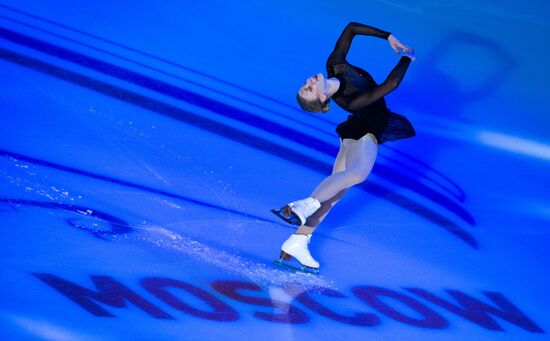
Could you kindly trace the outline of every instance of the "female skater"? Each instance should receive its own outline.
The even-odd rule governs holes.
[[[329,100],[333,100],[342,108],[350,113],[347,120],[337,126],[336,131],[340,138],[340,148],[335,161],[332,174],[319,184],[308,198],[292,202],[278,210],[271,211],[287,222],[299,226],[298,230],[285,241],[281,247],[280,260],[274,263],[290,267],[284,263],[293,257],[302,264],[301,270],[316,273],[320,265],[310,254],[308,247],[313,231],[349,188],[364,181],[372,170],[377,154],[378,144],[414,136],[415,132],[410,122],[404,117],[390,111],[386,106],[384,96],[397,88],[404,76],[410,62],[416,60],[413,49],[402,43],[392,34],[370,26],[357,23],[349,23],[338,39],[335,46],[326,63],[327,77],[320,73],[308,78],[298,91],[297,99],[302,109],[309,112],[326,112],[329,108]],[[346,57],[353,39],[357,35],[367,35],[386,39],[393,50],[402,57],[383,83],[377,84],[368,72],[347,62]]]

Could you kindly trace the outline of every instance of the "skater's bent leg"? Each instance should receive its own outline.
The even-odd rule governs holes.
[[[377,154],[377,147],[376,138],[370,133],[358,140],[344,139],[345,157],[345,170],[334,173],[325,179],[314,191],[310,196],[316,199],[321,203],[329,200],[342,190],[362,182],[368,177],[373,167]]]
[[[298,231],[307,234],[312,234],[317,226],[322,222],[329,212],[343,196],[347,192],[349,188],[345,188],[339,192],[334,196],[328,200],[321,203],[321,207],[311,216],[307,220],[305,225],[301,227]],[[346,144],[342,143],[338,156],[333,169],[333,174],[339,172],[346,170],[346,162],[347,158],[345,157],[346,147],[345,146],[355,142],[346,141]],[[371,137],[365,137],[368,138],[373,138]],[[372,169],[372,166],[369,168]],[[370,173],[370,169],[368,172]]]

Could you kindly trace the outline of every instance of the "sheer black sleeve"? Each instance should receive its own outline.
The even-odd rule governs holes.
[[[344,62],[350,47],[353,39],[356,35],[360,35],[373,36],[385,39],[388,39],[390,33],[371,26],[353,22],[350,22],[346,27],[341,34],[337,41],[334,49],[329,58],[333,63],[337,63]]]
[[[371,90],[360,95],[349,103],[348,109],[351,111],[359,110],[371,104],[397,88],[404,77],[409,65],[410,65],[411,59],[405,56],[402,56],[398,63],[390,73],[385,81]]]

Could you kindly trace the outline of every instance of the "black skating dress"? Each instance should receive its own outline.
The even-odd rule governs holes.
[[[411,61],[408,57],[401,57],[398,63],[383,83],[377,84],[370,74],[364,70],[348,63],[346,59],[353,37],[358,34],[374,36],[386,39],[391,34],[373,27],[356,23],[350,23],[342,33],[337,42],[334,50],[329,57],[326,64],[328,78],[336,77],[340,82],[339,90],[331,97],[339,106],[351,114],[346,120],[337,126],[336,131],[341,139],[350,138],[356,140],[371,132],[376,138],[379,144],[386,142],[415,136],[415,131],[408,119],[401,115],[392,112],[387,108],[384,96],[395,89],[402,80]]]

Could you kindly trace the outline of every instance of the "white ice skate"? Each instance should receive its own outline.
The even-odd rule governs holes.
[[[319,264],[311,255],[308,248],[312,234],[305,235],[301,234],[293,234],[282,244],[280,255],[280,259],[273,261],[274,264],[298,271],[309,273],[318,273]],[[294,257],[300,264],[301,267],[294,266],[288,262]]]
[[[287,222],[294,225],[301,226],[305,224],[308,217],[310,216],[321,207],[320,203],[317,199],[310,197],[292,202],[278,210],[270,210],[275,214]]]

